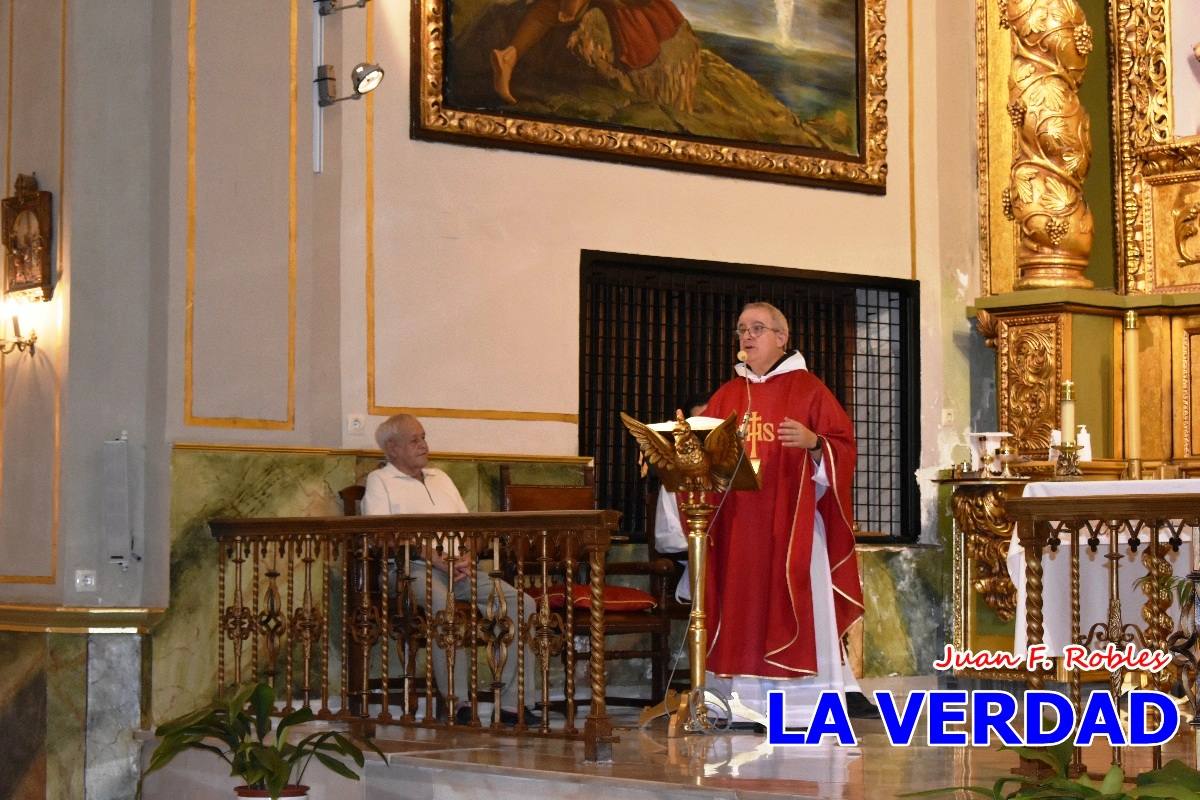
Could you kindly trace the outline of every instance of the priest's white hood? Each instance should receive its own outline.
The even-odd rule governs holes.
[[[807,369],[806,362],[802,354],[797,350],[794,351],[765,375],[759,376],[751,370],[747,364],[738,362],[734,367],[736,374],[754,383],[764,382],[775,376],[794,371]]]

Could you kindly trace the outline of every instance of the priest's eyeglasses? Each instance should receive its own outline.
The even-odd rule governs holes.
[[[759,338],[769,330],[773,332],[779,332],[779,329],[769,327],[760,323],[756,323],[748,327],[740,326],[735,330],[735,338],[738,339],[748,335],[752,338]]]

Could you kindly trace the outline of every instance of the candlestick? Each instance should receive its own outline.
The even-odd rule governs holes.
[[[1062,396],[1060,409],[1062,433],[1062,445],[1075,445],[1075,394],[1073,380],[1064,380],[1062,386]]]
[[[1125,410],[1126,459],[1140,459],[1140,394],[1138,360],[1137,317],[1136,311],[1130,310],[1125,313],[1123,342],[1124,346]]]

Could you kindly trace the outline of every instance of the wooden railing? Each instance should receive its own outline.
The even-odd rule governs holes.
[[[455,727],[455,705],[468,702],[472,729],[529,735],[583,737],[587,760],[610,759],[612,734],[606,706],[604,575],[605,555],[620,515],[613,511],[555,511],[373,517],[213,519],[209,525],[221,548],[216,600],[219,610],[218,690],[252,680],[268,680],[285,689],[289,709],[307,705],[322,719],[440,727]],[[432,583],[446,574],[427,569],[425,581],[413,581],[413,566],[436,552],[445,557],[448,569],[485,553],[486,579],[470,569],[458,582],[467,582],[466,600],[437,610]],[[568,599],[578,574],[587,574],[591,611],[577,610],[570,601],[555,609],[544,592],[538,600],[523,592],[517,594],[514,614],[501,591],[501,579],[527,590],[563,582]],[[499,676],[514,658],[519,708],[536,707],[541,720],[530,726],[522,714],[514,726],[501,726],[498,679],[482,683],[485,670]],[[589,613],[587,667],[590,696],[582,730],[577,726],[576,663],[581,662],[572,630],[574,614]],[[432,641],[444,655],[449,686],[435,686]],[[459,657],[468,659],[468,687],[454,686],[454,664]],[[534,686],[525,685],[526,659],[533,659]],[[481,705],[491,690],[492,712],[481,721]],[[439,694],[449,711],[438,715]],[[489,670],[479,668],[481,650]]]
[[[1167,651],[1173,656],[1171,666],[1162,672],[1140,676],[1141,682],[1165,692],[1178,682],[1182,683],[1195,716],[1192,726],[1200,725],[1200,687],[1197,669],[1198,617],[1195,592],[1200,586],[1200,551],[1196,539],[1200,524],[1200,494],[1150,494],[1135,495],[1017,498],[1006,500],[1007,515],[1016,523],[1018,538],[1025,551],[1026,611],[1024,621],[1028,645],[1042,643],[1047,621],[1043,605],[1043,553],[1069,547],[1069,612],[1067,642],[1093,650],[1112,644]],[[1080,556],[1088,551],[1105,559],[1107,600],[1100,620],[1086,625],[1082,622]],[[1121,571],[1141,562],[1138,584],[1145,597],[1139,621],[1124,619],[1121,612]],[[1190,569],[1185,578],[1175,578],[1167,554],[1177,552],[1191,539]],[[1081,673],[1077,668],[1067,673],[1068,694],[1079,715],[1081,696]],[[1192,591],[1184,593],[1177,625],[1169,613],[1181,579],[1190,583]],[[1109,690],[1119,694],[1125,677],[1123,669],[1111,672]],[[1046,675],[1032,670],[1027,681],[1031,688],[1041,688]],[[1122,748],[1113,748],[1112,763],[1122,764]],[[1154,747],[1153,766],[1161,766],[1161,747]],[[1075,760],[1076,772],[1083,769],[1080,750],[1076,747]]]

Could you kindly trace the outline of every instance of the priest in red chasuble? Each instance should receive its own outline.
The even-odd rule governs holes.
[[[841,636],[863,615],[863,598],[854,546],[851,488],[857,454],[851,419],[826,386],[808,371],[801,353],[787,349],[789,330],[784,314],[768,303],[750,303],[738,318],[739,363],[735,368],[737,376],[718,389],[706,406],[705,415],[723,418],[734,412],[744,423],[746,457],[758,461],[762,490],[732,492],[713,520],[707,578],[710,685],[730,695],[736,723],[763,723],[770,690],[785,691],[788,726],[808,726],[820,691],[833,690],[854,694],[853,700],[865,703],[845,655]]]

